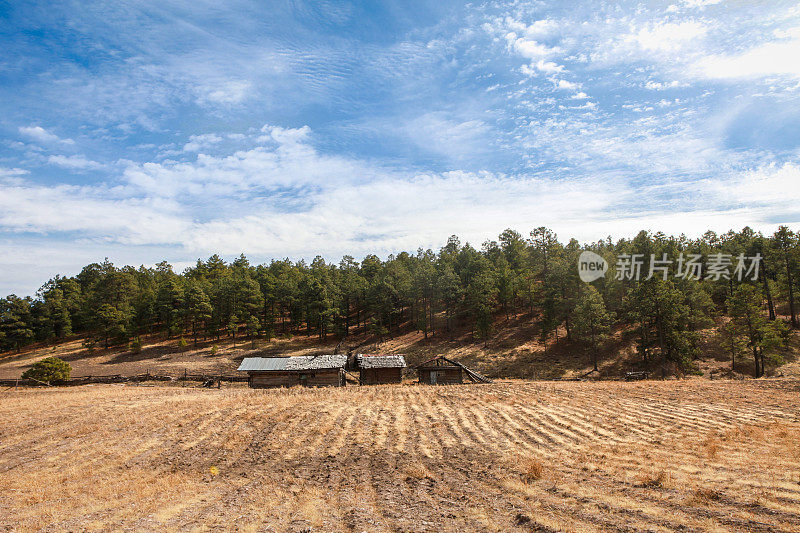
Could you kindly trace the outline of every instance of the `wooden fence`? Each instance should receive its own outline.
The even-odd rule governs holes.
[[[55,380],[51,382],[45,382],[33,379],[0,379],[0,386],[10,387],[17,386],[74,386],[90,384],[128,383],[133,382],[158,381],[187,381],[206,382],[210,380],[226,382],[248,382],[248,375],[227,375],[196,373],[185,372],[179,376],[158,375],[147,373],[130,376],[117,375],[87,376],[76,377],[65,380]]]

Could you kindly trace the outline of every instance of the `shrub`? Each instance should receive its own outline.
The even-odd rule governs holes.
[[[178,342],[178,347],[182,349],[186,348],[188,345],[188,343],[184,337],[180,337],[179,341]]]
[[[210,350],[211,355],[216,355],[218,351],[218,349],[216,345],[213,345],[211,348],[211,352]]]
[[[49,357],[36,362],[29,370],[23,372],[22,379],[33,379],[46,382],[69,379],[71,371],[70,364],[56,357]]]
[[[532,458],[527,458],[521,461],[521,476],[524,481],[529,483],[541,479],[544,474],[544,466],[538,459]]]
[[[640,475],[636,487],[645,488],[660,488],[665,487],[667,483],[671,480],[670,474],[664,470],[659,470],[661,471],[647,473]]]
[[[417,480],[433,479],[433,477],[429,470],[423,465],[414,463],[405,468],[404,472],[406,481]]]
[[[139,337],[136,337],[130,344],[130,352],[139,354],[142,350],[142,343]]]
[[[715,490],[710,488],[705,488],[701,487],[696,489],[688,499],[689,503],[694,504],[705,504],[714,501],[718,501],[722,498],[722,494]]]

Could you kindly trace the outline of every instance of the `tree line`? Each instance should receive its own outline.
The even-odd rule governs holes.
[[[56,342],[76,333],[87,337],[89,344],[140,346],[139,336],[156,333],[187,338],[192,342],[229,337],[272,338],[279,335],[314,334],[321,339],[367,333],[381,339],[411,330],[421,331],[425,337],[443,335],[468,324],[477,340],[487,343],[504,322],[523,313],[536,323],[541,341],[547,346],[563,337],[590,353],[595,367],[611,332],[619,329],[634,337],[643,364],[672,362],[689,371],[699,354],[699,331],[717,323],[734,367],[744,357],[752,358],[757,376],[763,375],[766,365],[775,361],[788,338],[788,328],[798,327],[795,293],[800,275],[800,241],[797,234],[784,226],[768,237],[749,228],[722,234],[708,232],[698,239],[642,231],[632,239],[603,240],[583,246],[574,238],[563,245],[552,231],[540,226],[525,236],[510,228],[478,249],[454,236],[438,251],[420,249],[413,253],[403,252],[384,259],[369,254],[359,262],[347,255],[336,265],[318,256],[312,261],[274,260],[267,264],[251,265],[244,254],[228,264],[215,254],[178,274],[166,261],[151,267],[117,267],[108,261],[87,265],[75,277],[57,276],[46,282],[33,298],[10,295],[0,300],[0,350],[18,350],[33,342]],[[605,259],[610,267],[606,275],[588,284],[579,279],[578,264],[582,251],[590,250]],[[751,261],[746,272],[739,271],[742,257],[759,257],[756,273]],[[695,271],[688,272],[693,257],[707,261]]]

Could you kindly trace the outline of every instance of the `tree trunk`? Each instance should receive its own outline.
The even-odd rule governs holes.
[[[435,331],[433,313],[433,299],[429,297],[428,302],[429,325],[429,329],[430,331],[432,336],[435,335]]]
[[[786,259],[787,278],[788,290],[789,306],[791,318],[791,324],[793,328],[797,328],[798,324],[794,300],[793,281],[791,275],[791,271],[789,259],[787,254]]]
[[[758,348],[754,346],[752,349],[753,351],[755,366],[754,375],[757,379],[761,376],[760,363],[758,351]]]

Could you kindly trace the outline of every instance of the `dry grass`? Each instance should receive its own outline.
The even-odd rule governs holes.
[[[638,476],[637,487],[654,488],[665,488],[671,479],[670,473],[663,469],[660,470],[643,473]]]
[[[742,382],[544,383],[513,382],[461,387],[389,386],[318,390],[257,391],[241,388],[216,390],[170,387],[92,386],[63,389],[5,390],[0,396],[0,530],[158,530],[219,529],[293,531],[504,531],[705,530],[800,531],[800,382],[785,379]]]
[[[412,464],[405,468],[404,471],[406,481],[417,480],[433,479],[433,476],[428,468],[421,464]]]
[[[531,482],[541,480],[544,474],[544,467],[541,461],[534,457],[526,457],[521,462],[520,467],[520,471],[522,479],[527,482]]]

